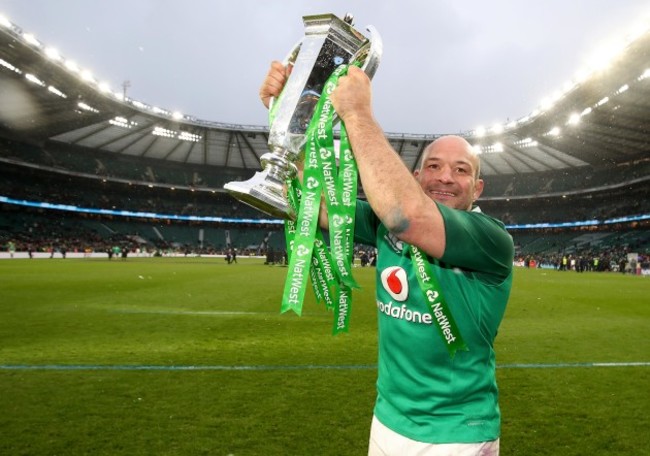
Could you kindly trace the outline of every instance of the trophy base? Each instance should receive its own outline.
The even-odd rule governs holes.
[[[260,211],[277,218],[295,220],[296,218],[296,213],[290,205],[285,195],[285,185],[272,178],[269,174],[269,168],[260,172],[256,172],[252,178],[246,181],[232,181],[224,185],[224,189],[228,191],[234,198]]]

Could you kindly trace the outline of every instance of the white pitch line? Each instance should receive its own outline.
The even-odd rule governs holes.
[[[96,370],[109,371],[269,371],[276,370],[280,371],[295,370],[361,370],[376,369],[377,365],[265,365],[243,365],[239,366],[215,365],[181,365],[177,366],[155,365],[27,365],[9,365],[0,365],[0,370],[37,370],[70,371]],[[621,367],[650,367],[650,362],[611,362],[607,363],[567,363],[545,364],[512,364],[496,365],[500,369],[527,369],[560,368],[598,368]]]
[[[136,314],[148,314],[191,315],[203,315],[220,316],[243,315],[272,315],[274,312],[258,312],[236,311],[200,311],[178,310],[161,310],[139,309],[123,309],[117,310],[110,311],[115,313]]]

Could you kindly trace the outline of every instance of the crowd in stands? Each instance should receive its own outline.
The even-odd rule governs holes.
[[[640,253],[634,248],[623,246],[617,246],[601,250],[597,249],[586,249],[567,254],[533,254],[515,259],[519,264],[528,268],[546,268],[560,271],[591,272],[618,272],[638,275],[642,269],[650,270],[650,253]],[[628,255],[636,252],[635,258],[630,259]]]
[[[226,181],[250,178],[251,171],[201,167],[84,149],[76,150],[74,146],[50,144],[46,147],[16,143],[0,139],[0,158],[7,158],[0,167],[0,194],[13,199],[99,209],[196,216],[214,216],[228,218],[264,219],[268,216],[236,200],[220,189]],[[16,250],[42,252],[111,252],[118,248],[123,252],[183,252],[189,254],[224,254],[231,248],[238,248],[241,254],[262,253],[264,231],[278,232],[270,246],[280,253],[283,249],[282,225],[263,224],[216,224],[222,229],[233,229],[233,244],[213,238],[199,242],[195,234],[198,228],[212,229],[215,225],[154,219],[131,219],[123,216],[113,230],[100,232],[95,225],[79,222],[111,220],[109,216],[36,209],[0,204],[0,245],[6,250],[10,242]],[[650,160],[639,163],[601,169],[587,167],[560,172],[507,176],[487,176],[486,194],[478,202],[483,211],[511,225],[611,219],[631,215],[650,214],[650,200],[647,196],[647,179],[650,175]],[[619,270],[628,253],[639,252],[647,263],[650,234],[645,224],[637,245],[625,239],[608,243],[574,243],[579,234],[570,230],[511,232],[520,246],[516,260],[525,265],[552,267],[559,270]],[[161,223],[172,224],[177,235],[142,235]],[[372,265],[373,250],[358,245],[357,254],[364,264]],[[630,223],[600,228],[624,232],[638,230],[639,226]],[[521,198],[526,195],[544,195],[564,191],[568,193],[534,198]],[[177,184],[187,188],[175,189],[159,184]],[[236,237],[247,230],[251,231],[250,236],[242,235],[238,245]],[[577,191],[584,188],[599,189],[585,193]],[[545,237],[553,240],[550,246],[542,242]],[[129,183],[117,180],[132,179]]]
[[[0,194],[14,199],[55,204],[72,204],[79,207],[98,209],[123,210],[194,216],[218,216],[228,218],[248,218],[257,219],[269,217],[236,200],[224,192],[193,191],[125,184],[44,172],[39,170],[4,164],[0,169]]]
[[[5,157],[15,161],[41,166],[51,171],[87,174],[102,179],[109,180],[115,178],[150,183],[194,187],[222,188],[225,183],[242,177],[242,170],[228,169],[210,166],[151,159],[93,150],[68,144],[59,144],[52,142],[44,146],[40,146],[17,142],[6,139],[0,139],[0,157]]]
[[[137,211],[190,216],[218,216],[228,218],[243,218],[260,219],[268,216],[240,202],[223,192],[192,191],[110,182],[49,173],[24,167],[8,165],[0,168],[0,194],[16,199],[57,204],[71,204],[87,208]],[[508,224],[601,220],[617,217],[650,213],[650,199],[646,197],[647,186],[642,183],[621,189],[585,195],[570,195],[563,197],[527,199],[515,199],[508,201],[478,200],[482,210]]]
[[[643,178],[647,182],[650,175],[650,159],[640,162],[626,163],[615,167],[609,166],[604,166],[600,168],[595,168],[588,166],[557,171],[499,176],[487,176],[483,177],[489,182],[483,193],[482,197],[503,197],[523,195],[528,196],[536,196],[560,193],[569,193],[586,189],[593,189],[604,188],[630,182],[635,182]]]
[[[179,253],[197,255],[219,255],[226,254],[230,248],[238,248],[242,255],[259,254],[261,244],[273,245],[277,248],[283,245],[282,225],[233,224],[225,225],[228,229],[220,231],[228,232],[228,239],[224,236],[217,240],[214,234],[208,239],[199,242],[196,233],[202,228],[207,231],[213,224],[207,223],[164,220],[155,219],[147,220],[135,220],[128,217],[115,217],[103,215],[19,207],[14,205],[0,204],[0,246],[5,250],[12,244],[15,251],[54,253],[57,257],[72,252],[106,252],[115,251],[117,246],[120,252],[136,252],[144,254],[157,255],[172,253]],[[175,233],[165,238],[161,233],[167,231]],[[275,231],[277,236],[268,236]]]
[[[136,255],[164,255],[172,253],[190,255],[227,255],[232,248],[237,248],[241,256],[256,255],[266,255],[270,264],[285,263],[286,257],[282,224],[265,228],[273,231],[266,232],[255,227],[251,237],[243,236],[240,231],[246,231],[245,227],[233,227],[227,238],[217,242],[214,237],[199,243],[194,234],[203,224],[193,222],[165,221],[178,231],[187,233],[182,242],[171,239],[162,239],[142,233],[148,227],[152,234],[155,227],[162,229],[160,220],[130,222],[125,219],[118,224],[114,223],[112,218],[101,215],[71,213],[19,207],[0,203],[0,246],[5,252],[11,248],[15,251],[47,252],[56,257],[65,256],[66,252],[105,252],[107,256]],[[586,235],[581,229],[568,230],[554,229],[520,231],[511,230],[516,248],[515,262],[521,266],[581,272],[586,271],[608,271],[635,272],[636,265],[627,255],[633,253],[639,254],[637,264],[646,269],[650,268],[650,222],[616,224],[608,227],[590,228]],[[355,255],[364,266],[374,266],[374,249],[368,246],[355,245]],[[92,226],[111,225],[116,229],[112,232],[101,232]],[[250,245],[251,239],[257,239],[257,245]]]
[[[247,179],[253,175],[251,171],[152,159],[145,157],[131,157],[126,155],[94,150],[67,144],[59,144],[50,142],[43,146],[32,145],[0,138],[0,156],[72,173],[84,173],[103,179],[116,178],[155,184],[171,184],[181,186],[214,188],[219,189],[227,182],[234,180]],[[588,188],[595,189],[638,180],[650,177],[650,159],[634,162],[624,163],[614,167],[608,164],[601,167],[584,166],[545,172],[484,177],[490,181],[483,194],[483,198],[524,195],[535,196],[559,193],[570,193]]]

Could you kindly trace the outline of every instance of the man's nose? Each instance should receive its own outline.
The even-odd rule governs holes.
[[[450,183],[454,181],[453,177],[453,173],[450,167],[446,166],[442,166],[444,167],[439,168],[436,178],[441,182],[446,183]]]

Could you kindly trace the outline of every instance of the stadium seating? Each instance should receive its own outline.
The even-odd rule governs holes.
[[[33,202],[70,205],[84,208],[153,213],[174,216],[224,217],[230,219],[261,219],[267,216],[233,199],[220,188],[227,181],[248,179],[253,173],[247,170],[199,166],[98,151],[69,145],[50,143],[45,147],[3,138],[0,142],[0,195]],[[223,252],[227,247],[227,232],[232,246],[243,252],[256,251],[270,232],[269,245],[278,252],[285,249],[281,225],[266,225],[168,220],[154,217],[141,218],[28,209],[2,204],[0,212],[0,244],[12,239],[22,247],[30,245],[44,250],[58,244],[67,244],[72,249],[105,249],[116,242],[136,248],[141,244],[151,249],[214,252]],[[485,191],[478,203],[483,211],[513,226],[529,224],[599,221],[634,215],[650,214],[650,201],[647,197],[647,179],[650,175],[650,161],[598,169],[593,167],[573,168],[569,171],[487,176]],[[649,234],[645,220],[638,227],[630,224],[603,227],[604,231],[585,233],[579,229],[511,229],[517,248],[517,255],[555,257],[562,254],[600,251],[617,256],[633,247],[647,253]]]

